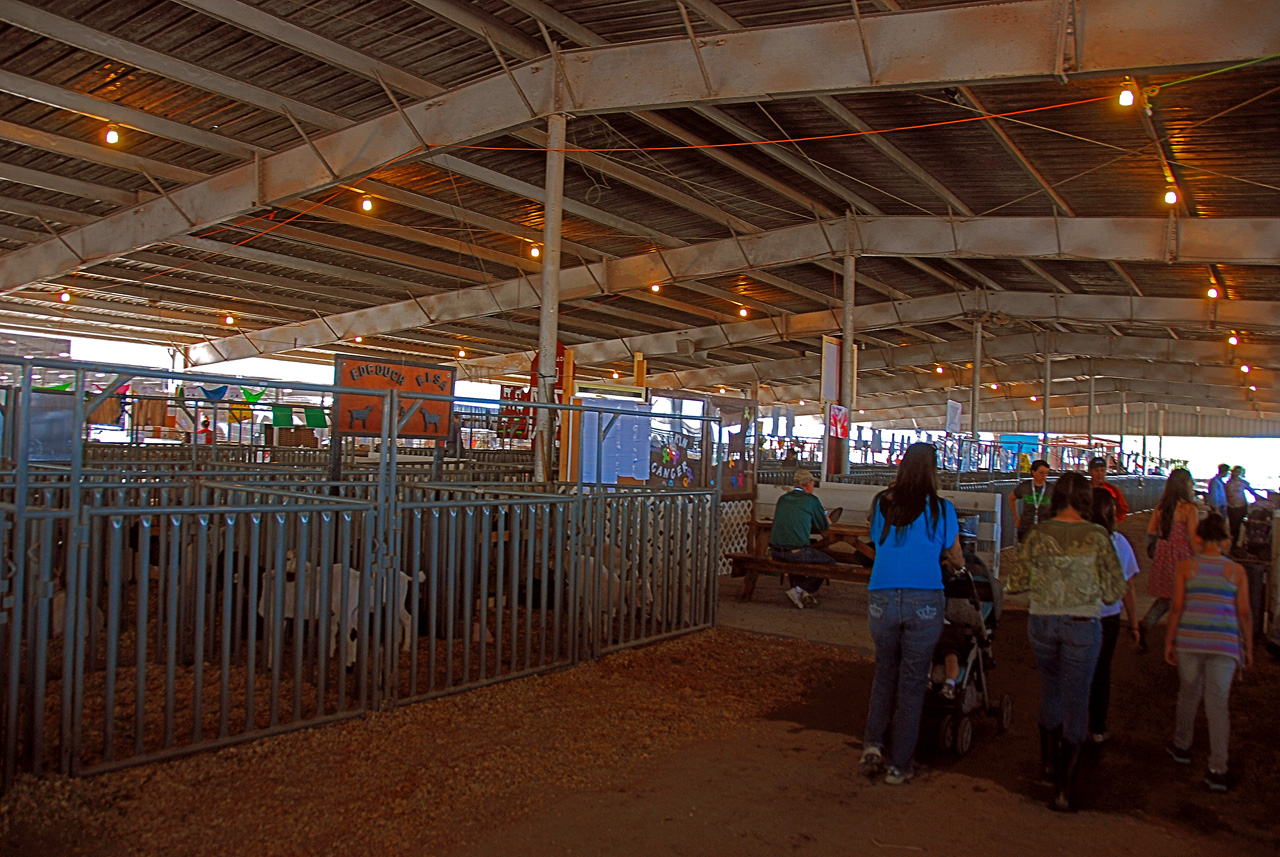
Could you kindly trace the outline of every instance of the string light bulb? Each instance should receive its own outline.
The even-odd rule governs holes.
[[[104,137],[105,142],[110,145],[116,145],[120,139],[120,135],[118,129],[113,125],[108,125],[105,132]]]
[[[1030,397],[1030,401],[1032,402],[1036,402],[1038,401],[1038,397],[1034,395]]]
[[[63,291],[59,296],[59,300],[63,303],[68,303],[71,301],[72,297],[69,292]]]
[[[460,358],[464,358],[466,357],[466,353],[465,349],[459,349],[456,355]]]
[[[612,378],[615,379],[619,379],[620,375],[618,371],[613,371],[612,374]]]
[[[1219,290],[1215,287],[1210,287],[1207,291],[1207,296],[1211,299],[1215,299],[1219,297]]]
[[[1239,344],[1239,340],[1238,336],[1233,333],[1233,334],[1229,336],[1228,341],[1229,345],[1235,346]]]
[[[1178,201],[1178,194],[1175,188],[1171,187],[1166,190],[1164,197],[1164,202],[1169,205],[1175,205]]]
[[[997,383],[993,383],[990,385],[990,389],[994,391],[999,389],[999,385]]]
[[[370,212],[373,208],[373,199],[368,195],[361,196],[360,207],[364,212]]]
[[[935,372],[938,374],[944,374],[945,370],[943,366],[940,365],[935,368]]]
[[[223,321],[227,325],[235,325],[235,318],[229,314],[224,317]]]
[[[1251,369],[1250,365],[1245,364],[1240,366],[1240,371],[1246,374],[1250,373]]]
[[[1135,102],[1135,95],[1133,89],[1129,87],[1125,87],[1120,92],[1118,98],[1119,106],[1126,107],[1132,106]]]
[[[530,256],[533,258],[537,258],[540,256],[541,252],[540,248],[536,245],[530,246]]]
[[[725,394],[726,392],[726,388],[722,387],[719,388],[719,393],[721,394]]]
[[[650,285],[650,290],[655,293],[659,292],[661,287],[660,284],[654,284]]]
[[[738,314],[744,318],[748,316],[748,309],[744,307],[739,310]]]
[[[1250,385],[1249,388],[1250,391],[1254,392],[1258,391],[1256,385]]]
[[[800,400],[798,404],[802,406],[806,403],[805,402],[804,400]]]
[[[357,343],[362,343],[363,341],[363,337],[361,336],[358,336],[354,337],[354,342]]]

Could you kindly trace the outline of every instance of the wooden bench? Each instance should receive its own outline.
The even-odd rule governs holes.
[[[727,554],[732,566],[731,577],[744,577],[743,588],[738,600],[743,601],[751,601],[758,577],[762,574],[796,574],[834,580],[853,582],[866,582],[870,576],[870,569],[856,565],[837,562],[831,564],[783,562],[764,557],[747,554]]]

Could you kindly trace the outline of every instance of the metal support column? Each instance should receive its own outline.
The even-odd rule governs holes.
[[[970,431],[972,438],[976,441],[979,436],[979,401],[981,382],[982,341],[982,323],[980,319],[974,322],[974,347],[971,382]]]
[[[1042,418],[1042,459],[1049,461],[1049,434],[1050,402],[1052,377],[1051,366],[1051,354],[1046,350],[1044,357],[1044,376]]]
[[[1093,448],[1094,436],[1095,391],[1095,378],[1092,367],[1092,361],[1090,361],[1089,368],[1090,373],[1089,376],[1088,405],[1087,422],[1088,446],[1091,453]]]
[[[537,401],[544,403],[554,402],[557,361],[559,294],[559,278],[561,258],[561,223],[562,219],[566,129],[566,114],[555,113],[548,116],[548,132],[543,243],[541,251],[542,271],[539,340],[539,363]],[[553,411],[539,408],[536,420],[538,444],[534,460],[534,481],[545,481],[553,475],[554,429]]]
[[[1142,472],[1145,477],[1148,470],[1148,445],[1150,405],[1149,401],[1144,401],[1143,437],[1142,444]]]
[[[857,365],[857,347],[854,335],[855,281],[855,256],[848,252],[844,257],[844,297],[842,309],[841,380],[840,390],[841,404],[847,411],[849,416],[850,434],[852,434],[853,415],[857,399],[856,381]],[[845,439],[837,445],[840,452],[838,473],[845,474],[849,473],[850,461],[850,439]]]
[[[1127,424],[1127,407],[1126,392],[1122,391],[1120,395],[1119,433],[1118,462],[1121,472],[1125,470],[1124,465],[1124,443]]]

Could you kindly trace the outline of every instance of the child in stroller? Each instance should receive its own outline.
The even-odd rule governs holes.
[[[1000,618],[1002,591],[998,584],[994,585],[985,564],[971,552],[965,552],[965,567],[955,571],[944,570],[946,609],[943,633],[934,651],[931,690],[926,699],[926,714],[937,723],[937,744],[942,751],[954,749],[963,756],[971,748],[974,716],[979,709],[996,718],[999,732],[1007,731],[1012,722],[1012,701],[1008,693],[993,703],[986,673],[995,666],[991,647]]]

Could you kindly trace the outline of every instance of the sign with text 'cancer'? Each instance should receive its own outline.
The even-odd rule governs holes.
[[[454,395],[455,370],[451,367],[384,358],[370,358],[340,355],[335,358],[335,383],[340,386],[382,391],[395,390],[402,394]],[[334,408],[333,425],[341,434],[359,436],[379,436],[383,432],[383,396],[338,393]],[[399,413],[397,422],[404,423],[397,436],[404,438],[445,439],[448,435],[452,405],[448,402],[401,398],[398,404]]]

